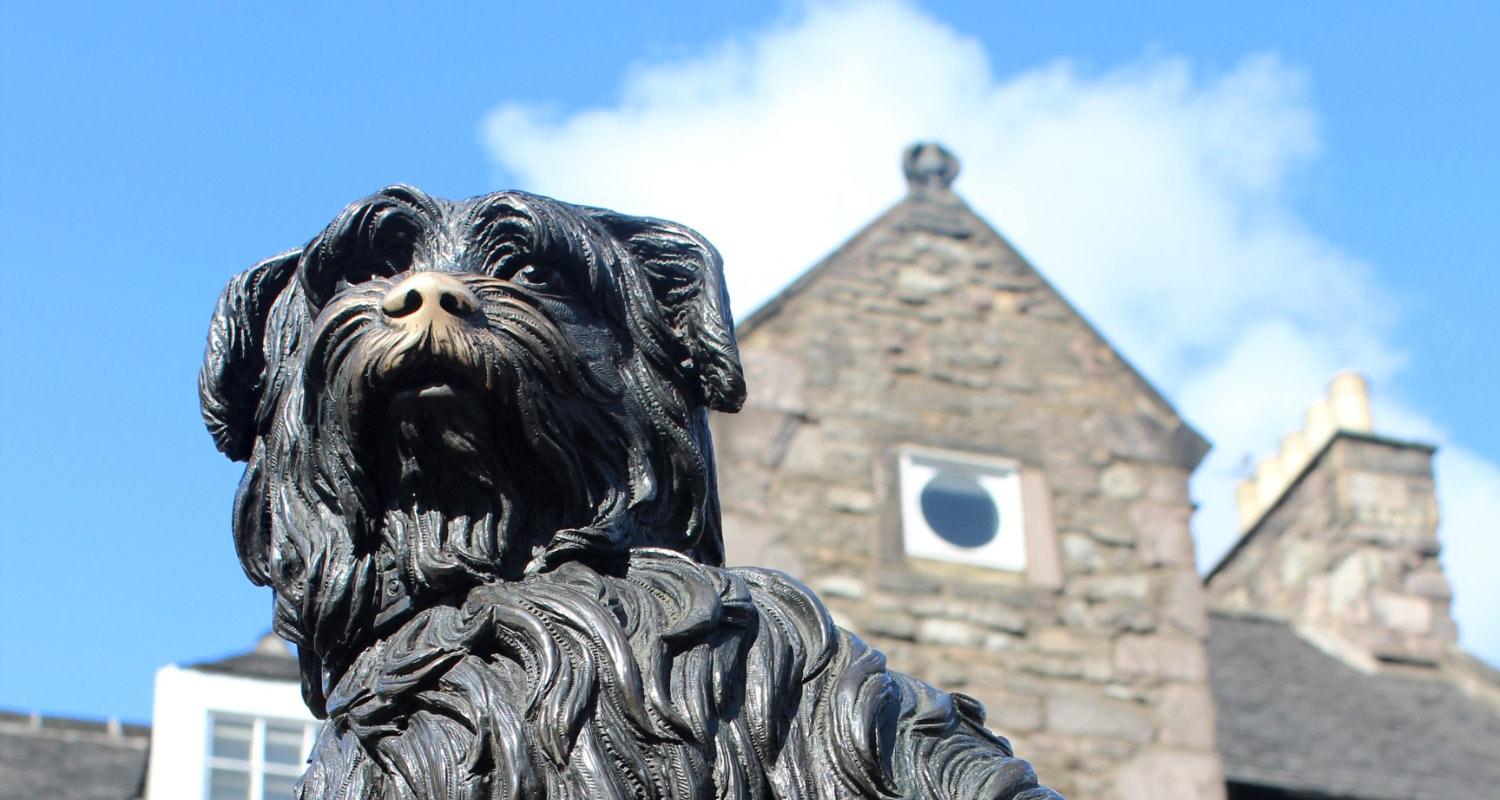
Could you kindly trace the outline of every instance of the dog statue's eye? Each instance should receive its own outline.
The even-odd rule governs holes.
[[[381,253],[373,256],[359,259],[331,259],[325,262],[314,260],[304,266],[303,282],[309,299],[319,309],[334,297],[354,287],[365,283],[376,277],[389,277],[406,269],[405,262],[394,262]]]
[[[330,297],[344,292],[354,287],[365,283],[377,276],[388,277],[398,273],[400,269],[384,263],[379,263],[372,265],[362,265],[338,277]]]
[[[541,292],[562,293],[566,291],[568,287],[567,278],[563,271],[543,264],[527,264],[519,269],[510,276],[509,281],[514,284]]]

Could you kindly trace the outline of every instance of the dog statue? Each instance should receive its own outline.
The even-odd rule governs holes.
[[[215,311],[199,385],[204,419],[221,451],[248,464],[234,503],[234,545],[250,580],[274,588],[274,629],[298,648],[304,698],[325,724],[298,790],[301,798],[578,798],[1054,798],[1004,740],[985,729],[980,704],[887,669],[883,655],[834,625],[815,595],[784,573],[724,566],[707,410],[736,411],[746,395],[717,252],[697,233],[678,225],[509,191],[454,203],[395,185],[351,205],[306,246],[265,260],[230,281]]]

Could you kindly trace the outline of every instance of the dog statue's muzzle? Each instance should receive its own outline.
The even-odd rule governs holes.
[[[416,332],[463,324],[477,312],[480,304],[477,296],[457,278],[447,273],[431,271],[423,271],[412,274],[389,289],[383,297],[380,306],[388,324],[395,329]]]

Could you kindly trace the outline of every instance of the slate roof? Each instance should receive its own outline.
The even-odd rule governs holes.
[[[1440,679],[1362,673],[1304,641],[1285,622],[1216,612],[1211,616],[1208,646],[1212,689],[1217,703],[1217,736],[1227,781],[1322,796],[1368,800],[1478,800],[1500,796],[1500,713]]]
[[[143,791],[150,727],[117,724],[31,715],[0,711],[0,800],[128,800],[139,797]]]
[[[300,673],[297,661],[287,645],[273,634],[266,634],[251,651],[215,660],[188,665],[187,669],[258,679],[293,682],[300,682]]]

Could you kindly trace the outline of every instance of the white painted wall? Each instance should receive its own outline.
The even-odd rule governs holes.
[[[155,682],[151,747],[146,796],[146,800],[202,800],[207,794],[207,766],[211,713],[314,722],[313,718],[303,703],[298,683],[264,680],[201,671],[169,665],[157,671]]]

